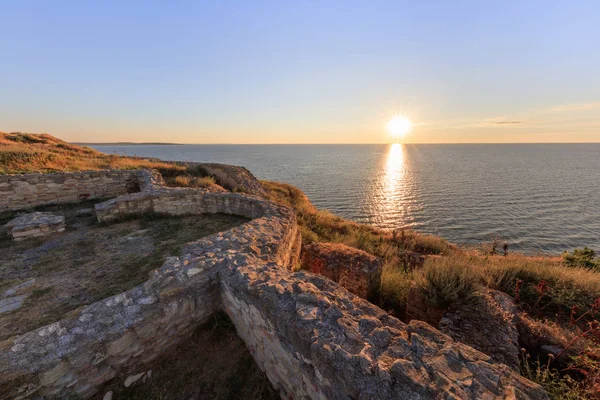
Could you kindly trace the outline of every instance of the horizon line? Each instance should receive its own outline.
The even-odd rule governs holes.
[[[600,140],[595,142],[426,142],[392,143],[388,142],[368,143],[327,143],[323,142],[319,143],[239,143],[188,143],[166,142],[69,142],[73,144],[86,146],[95,145],[102,146],[117,145],[385,145],[394,144],[417,145],[436,145],[440,144],[447,145],[454,145],[469,144],[484,145],[493,144],[497,145],[520,144],[600,144]]]

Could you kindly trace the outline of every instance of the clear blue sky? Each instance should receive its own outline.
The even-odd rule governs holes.
[[[404,140],[411,142],[521,142],[600,141],[600,1],[441,1],[437,2],[367,1],[275,1],[271,2],[185,1],[0,1],[0,131],[48,132],[70,141],[159,141],[201,143],[385,142],[385,123],[395,113],[409,117],[414,127]]]

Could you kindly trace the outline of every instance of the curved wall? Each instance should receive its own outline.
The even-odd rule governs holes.
[[[214,193],[191,189],[169,189],[160,187],[159,182],[141,183],[142,192],[122,196],[96,206],[99,221],[108,221],[132,214],[151,212],[174,214],[225,212],[255,218],[242,226],[187,244],[178,258],[171,258],[146,282],[126,292],[93,304],[58,322],[0,343],[0,398],[7,399],[38,396],[66,398],[75,394],[88,397],[99,390],[106,381],[116,378],[129,383],[144,374],[144,364],[178,341],[185,339],[195,326],[220,307],[226,311],[260,367],[285,398],[337,399],[427,399],[431,398],[488,399],[548,399],[543,390],[502,364],[492,364],[490,357],[452,339],[423,322],[414,321],[407,325],[327,279],[307,272],[290,272],[287,267],[298,258],[300,238],[293,211],[284,206],[246,195]]]

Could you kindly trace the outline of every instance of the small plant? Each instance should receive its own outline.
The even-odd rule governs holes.
[[[591,269],[596,269],[600,268],[600,261],[596,259],[596,252],[588,247],[584,247],[583,249],[575,249],[572,254],[567,251],[563,252],[563,260],[566,265],[570,267],[581,267]]]
[[[539,359],[534,362],[531,359],[530,355],[526,353],[525,349],[521,349],[521,355],[520,359],[521,369],[521,374],[526,378],[541,385],[552,400],[581,400],[589,398],[586,394],[583,385],[568,375],[561,375],[557,369],[551,368],[551,364],[554,357],[549,357],[547,364],[542,364]]]
[[[382,307],[387,310],[393,310],[393,314],[398,317],[402,317],[406,305],[411,284],[413,278],[413,274],[405,271],[400,268],[398,264],[390,260],[384,264],[381,277],[380,300]]]
[[[455,306],[472,304],[476,299],[476,294],[479,288],[479,279],[469,266],[459,264],[450,259],[445,262],[436,264],[427,264],[416,280],[417,284],[424,290],[431,305],[440,308],[446,308],[450,306]]]

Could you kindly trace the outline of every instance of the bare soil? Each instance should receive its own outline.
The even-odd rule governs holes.
[[[255,400],[270,400],[281,399],[264,374],[258,367],[241,339],[236,335],[234,326],[224,313],[219,313],[201,327],[187,340],[169,350],[163,355],[149,363],[139,367],[140,371],[151,370],[151,378],[144,381],[140,380],[130,388],[125,388],[122,383],[111,383],[93,400],[101,400],[107,391],[113,391],[113,399],[146,400],[150,399],[173,400],[236,400],[240,399]]]
[[[91,203],[77,206],[69,205],[44,207],[42,211],[54,211],[66,216],[67,231],[42,238],[15,242],[5,235],[0,238],[0,299],[7,297],[5,292],[19,284],[35,279],[34,283],[16,292],[27,296],[20,308],[0,315],[0,340],[35,329],[60,319],[66,314],[83,306],[129,289],[147,280],[149,272],[161,266],[167,257],[178,255],[184,244],[214,233],[226,230],[246,222],[244,218],[225,215],[205,215],[178,217],[146,217],[105,225],[98,224],[93,213],[81,213],[81,210],[91,206]],[[13,215],[0,215],[0,225]]]

